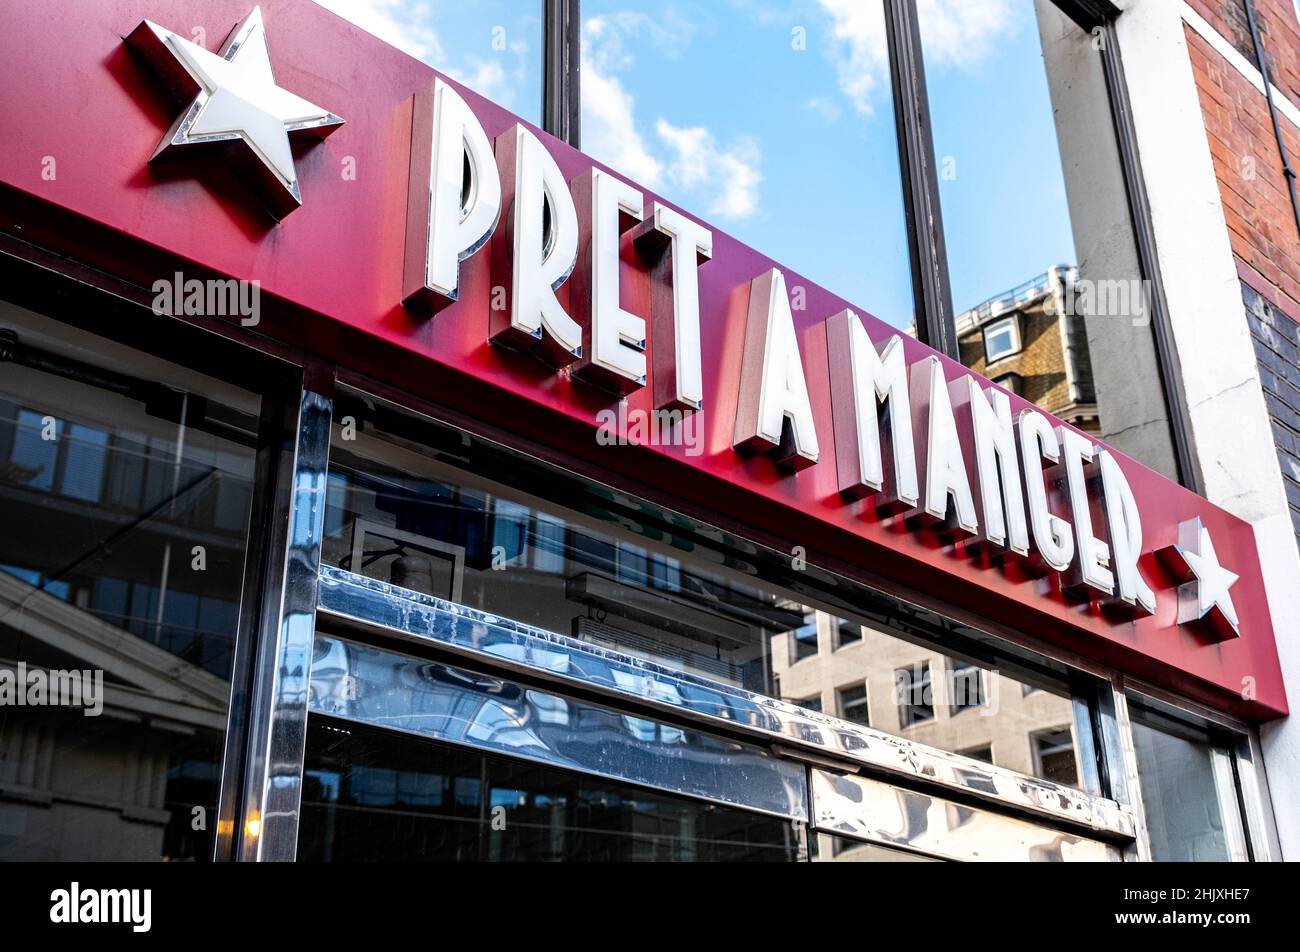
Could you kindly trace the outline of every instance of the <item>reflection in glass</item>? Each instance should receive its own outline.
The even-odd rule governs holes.
[[[800,820],[807,817],[806,779],[802,764],[774,757],[761,748],[546,691],[509,679],[317,634],[308,703],[311,712],[475,748],[487,754],[499,754],[616,779],[642,786]]]
[[[810,859],[815,862],[942,862],[942,860],[917,853],[882,846],[832,834],[816,832],[810,836]]]
[[[582,0],[582,148],[630,180],[778,261],[792,287],[808,279],[900,329],[913,321],[913,301],[896,130],[885,41],[882,0],[829,4],[767,4],[760,14],[741,5],[680,0]]]
[[[830,713],[951,752],[991,745],[996,765],[1042,777],[1031,736],[1046,729],[1063,733],[1067,757],[1074,757],[1072,693],[1060,675],[1038,668],[991,668],[998,663],[988,644],[967,642],[978,634],[925,611],[863,589],[859,613],[808,604],[809,598],[763,580],[767,566],[745,561],[680,517],[535,463],[383,403],[344,392],[336,400],[336,419],[354,418],[356,434],[335,426],[322,561],[337,567],[708,679]],[[1068,782],[1078,787],[1084,774],[1077,768]]]
[[[733,808],[645,791],[623,784],[505,758],[491,757],[314,716],[309,721],[298,857],[310,861],[560,861],[609,862],[650,861],[727,861],[790,862],[802,858],[798,832],[790,822]]]
[[[1018,0],[986,15],[959,3],[920,4],[919,17],[945,239],[961,362],[1084,431],[1094,434],[1164,474],[1178,477],[1151,326],[1151,291],[1141,272],[1107,90],[1102,48],[1093,35],[1070,20],[1051,0]]]
[[[1243,861],[1248,858],[1231,753],[1225,747],[1214,745],[1208,733],[1130,700],[1130,709],[1143,803],[1153,859],[1159,861]]]
[[[12,686],[57,672],[71,688],[37,706],[0,705],[0,860],[205,860],[210,858],[248,524],[259,408],[257,397],[10,306],[0,304],[0,332],[8,337],[0,374],[0,676]]]

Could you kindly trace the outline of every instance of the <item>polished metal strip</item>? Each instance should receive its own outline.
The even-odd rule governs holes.
[[[1248,834],[1251,841],[1253,859],[1258,862],[1276,861],[1282,856],[1270,795],[1263,765],[1262,751],[1256,731],[1252,730],[1242,737],[1235,752],[1241,787],[1242,802]]]
[[[1127,805],[1135,822],[1135,840],[1128,848],[1128,859],[1143,862],[1151,862],[1151,854],[1149,833],[1146,822],[1132,724],[1122,678],[1116,678],[1112,685],[1113,710],[1124,774],[1125,791],[1128,798]]]
[[[896,777],[949,787],[962,794],[1115,837],[1132,838],[1135,828],[1132,814],[1114,801],[917,743],[749,691],[608,650],[558,634],[328,566],[321,567],[319,612],[336,619],[371,626],[413,642],[432,644],[518,671],[610,695],[628,697],[665,711],[833,757],[854,768],[865,767]]]
[[[968,861],[992,861],[1119,862],[1122,858],[1121,849],[1094,839],[980,809],[860,776],[841,775],[814,768],[811,772],[814,829],[949,860]]]
[[[320,547],[323,527],[332,405],[330,399],[304,388],[301,397],[297,423],[288,536],[282,589],[264,628],[258,650],[250,728],[249,755],[239,856],[243,859],[292,861],[296,852],[308,694],[319,580]]]
[[[807,782],[803,765],[778,758],[764,749],[544,691],[492,675],[425,660],[324,635],[316,635],[308,708],[311,712],[430,739],[800,821],[808,822]]]

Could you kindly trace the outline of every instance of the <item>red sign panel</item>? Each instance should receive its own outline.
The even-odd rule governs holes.
[[[1253,529],[1245,523],[1120,454],[1076,435],[1054,418],[1033,433],[1057,433],[1063,460],[1077,449],[1079,498],[1048,482],[1047,506],[1076,526],[1087,510],[1097,542],[1116,561],[1133,546],[1139,579],[1155,593],[1155,613],[1119,612],[1067,572],[1044,571],[1042,558],[999,557],[997,546],[877,501],[871,491],[844,492],[846,474],[862,475],[836,455],[859,450],[861,433],[845,438],[852,363],[828,352],[828,332],[844,347],[854,338],[842,312],[852,307],[877,349],[898,332],[870,315],[870,302],[852,304],[782,268],[716,229],[698,258],[699,380],[668,351],[688,339],[669,317],[676,306],[670,256],[645,226],[621,232],[618,305],[647,326],[645,380],[617,381],[628,402],[621,408],[607,369],[588,356],[558,370],[554,345],[540,357],[503,331],[493,292],[511,279],[509,228],[515,181],[504,182],[502,216],[491,239],[461,262],[455,301],[413,298],[407,223],[427,183],[411,183],[411,167],[427,164],[434,71],[311,3],[265,0],[263,11],[276,84],[319,109],[310,143],[295,141],[292,178],[272,174],[277,220],[243,166],[203,159],[149,164],[181,111],[151,60],[122,41],[146,19],[187,38],[202,26],[212,52],[250,11],[248,0],[47,0],[8,7],[0,40],[7,81],[0,89],[0,222],[6,232],[147,286],[176,272],[260,281],[263,320],[256,328],[231,327],[253,346],[269,336],[522,436],[595,477],[613,480],[847,572],[935,597],[994,629],[1011,629],[1244,716],[1263,719],[1287,712]],[[903,336],[901,359],[910,372],[920,490],[946,448],[933,429],[946,402],[979,516],[988,517],[976,465],[975,404],[966,369]],[[770,303],[795,284],[805,289],[804,308],[791,313],[802,381],[816,443],[769,453],[762,409],[744,401],[766,398],[763,341],[779,340],[786,313]],[[529,126],[574,192],[582,240],[577,269],[555,292],[564,312],[587,324],[595,300],[591,221],[603,199],[593,181],[613,171]],[[694,385],[701,387],[699,444],[602,445],[601,421],[647,418],[664,403],[691,412]],[[1215,604],[1219,626],[1180,624],[1180,582],[1200,573],[1230,593],[1236,625]],[[520,120],[454,83],[502,162],[502,139]],[[1117,480],[1129,486],[1142,531],[1122,540],[1100,494],[1118,499]],[[503,169],[513,176],[528,142],[515,136]],[[698,222],[683,210],[643,190],[646,203]],[[1008,406],[1016,420],[1030,406],[1012,394]],[[844,222],[844,241],[854,241],[853,222]],[[1074,561],[1091,551],[1082,537]]]

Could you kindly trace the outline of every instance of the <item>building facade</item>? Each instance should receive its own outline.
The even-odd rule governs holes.
[[[594,0],[463,8],[394,24],[365,3],[219,0],[54,0],[42,6],[4,2],[3,52],[15,79],[0,95],[0,858],[8,860],[1275,860],[1300,858],[1300,735],[1286,706],[1300,688],[1300,264],[1300,215],[1288,163],[1300,146],[1300,23],[1287,0],[990,3],[985,11],[902,0],[720,12]],[[503,59],[452,63],[476,42]],[[726,140],[724,121],[754,132]]]

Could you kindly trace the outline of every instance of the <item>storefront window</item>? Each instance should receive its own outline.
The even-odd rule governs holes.
[[[764,579],[769,567],[705,536],[678,515],[556,471],[368,397],[344,393],[336,401],[322,560],[329,565],[733,686],[828,712],[843,713],[848,688],[851,719],[950,752],[992,743],[995,764],[1082,787],[1087,779],[1082,762],[1069,772],[1036,758],[1033,736],[1050,729],[1060,738],[1059,756],[1075,761],[1077,748],[1071,687],[1063,672],[1028,666],[1005,666],[991,649],[992,639],[866,589],[852,617],[840,607],[816,604]],[[1041,689],[1026,695],[1025,683]]]
[[[719,805],[664,794],[546,766],[420,741],[347,723],[315,718],[309,724],[299,859],[310,861],[353,861],[364,860],[586,862],[672,861],[789,862],[802,859],[798,830],[789,821]]]
[[[1135,750],[1152,856],[1155,861],[1246,861],[1248,854],[1232,752],[1207,729],[1196,726],[1139,702],[1130,701]]]
[[[0,632],[0,860],[208,860],[212,854],[219,780],[251,500],[259,406],[255,395],[14,307],[0,305]]]
[[[1170,477],[1179,477],[1152,330],[1152,289],[1141,273],[1102,59],[1105,34],[1084,31],[1049,0],[1018,0],[978,6],[953,2],[920,4],[918,9],[944,231],[960,360],[1058,417]]]
[[[652,190],[792,270],[785,276],[793,294],[801,278],[823,285],[861,309],[903,329],[913,320],[912,288],[882,2],[771,6],[760,14],[737,5],[669,0],[582,0],[582,150],[644,188]]]

